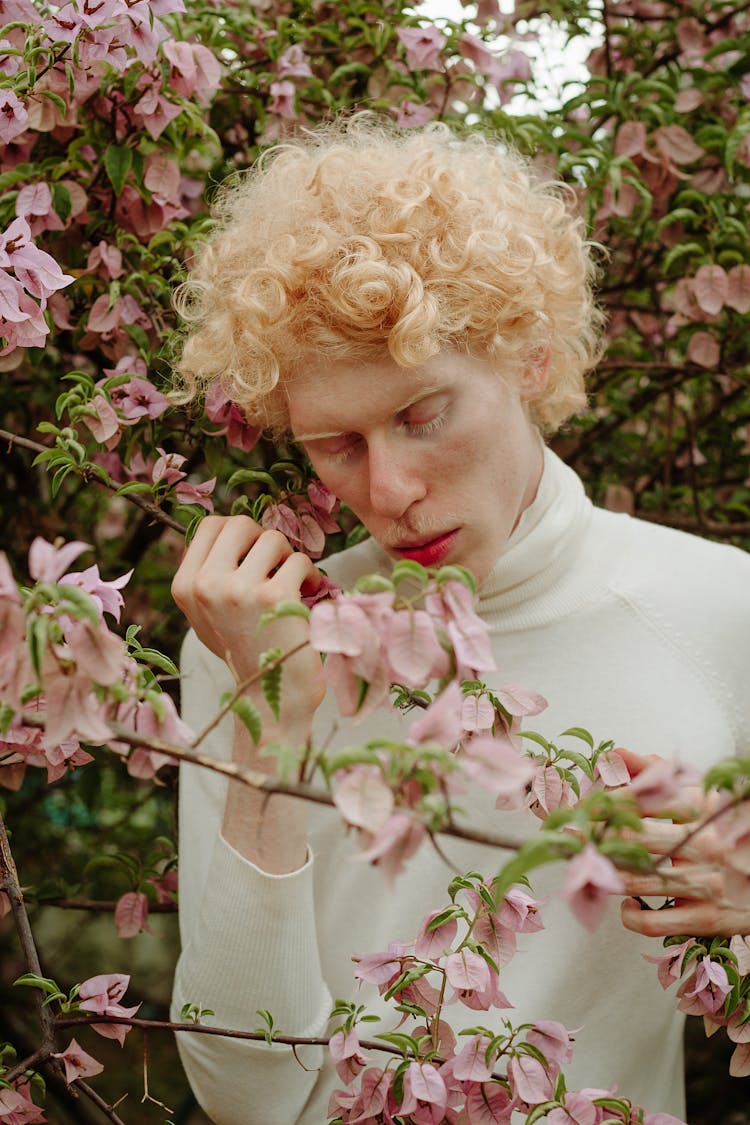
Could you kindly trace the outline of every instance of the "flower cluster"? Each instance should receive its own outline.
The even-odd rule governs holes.
[[[80,744],[106,745],[125,754],[131,748],[115,738],[110,723],[119,723],[137,733],[183,746],[192,736],[178,717],[172,698],[159,690],[152,673],[129,653],[125,641],[107,627],[106,614],[118,621],[123,601],[121,593],[131,574],[108,581],[102,579],[96,564],[80,572],[68,568],[89,546],[76,540],[57,547],[38,536],[29,552],[29,572],[36,584],[23,595],[16,584],[5,556],[0,554],[0,699],[2,703],[2,725],[0,729],[0,782],[11,789],[19,788],[27,766],[45,766],[49,781],[55,781],[71,768],[91,761],[91,756]],[[152,777],[161,766],[173,760],[169,756],[141,747],[128,754],[128,770],[136,777]]]
[[[378,1037],[398,1047],[404,1054],[384,1067],[375,1065],[357,1033],[363,1010],[339,1001],[332,1016],[346,1017],[328,1042],[332,1064],[345,1088],[333,1091],[327,1112],[341,1125],[387,1125],[406,1119],[416,1125],[510,1125],[511,1120],[546,1120],[555,1125],[594,1125],[605,1121],[651,1125],[681,1125],[669,1114],[647,1114],[612,1090],[590,1089],[567,1091],[563,1070],[573,1055],[573,1034],[559,1022],[544,1020],[516,1027],[505,1017],[500,1034],[478,1026],[461,1032],[462,1044],[443,1017],[444,1006],[458,1004],[474,1012],[514,1007],[500,988],[501,970],[515,954],[517,933],[532,933],[543,928],[536,901],[520,887],[513,887],[498,901],[494,887],[476,876],[456,879],[451,886],[451,904],[424,917],[413,944],[391,943],[387,950],[356,958],[355,979],[375,986],[381,996],[393,1001],[402,1017],[397,1031]]]

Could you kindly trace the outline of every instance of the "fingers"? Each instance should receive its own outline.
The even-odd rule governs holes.
[[[719,871],[706,865],[691,865],[682,866],[678,865],[653,874],[637,874],[621,872],[626,894],[633,896],[647,897],[656,896],[697,900],[706,900],[720,897],[722,890],[722,879]]]
[[[616,749],[616,754],[623,759],[632,778],[638,775],[649,765],[659,760],[657,755],[640,755],[628,749],[618,746]]]
[[[622,903],[621,912],[622,923],[627,929],[645,936],[658,937],[689,935],[710,936],[730,936],[743,932],[750,920],[750,912],[712,901],[688,902],[680,901],[674,907],[658,910],[643,910],[633,899],[627,899]]]

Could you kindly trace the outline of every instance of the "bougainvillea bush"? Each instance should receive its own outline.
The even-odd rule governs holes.
[[[180,342],[172,295],[208,225],[215,186],[251,164],[263,147],[336,112],[372,108],[410,129],[440,119],[458,128],[489,128],[568,183],[602,251],[602,301],[610,315],[608,349],[592,381],[589,411],[554,444],[590,483],[596,500],[656,520],[744,544],[750,530],[748,370],[750,118],[750,17],[742,4],[624,0],[601,5],[576,2],[467,5],[460,20],[437,19],[397,2],[193,2],[189,0],[80,0],[64,5],[0,0],[0,441],[2,445],[0,622],[0,806],[10,842],[3,842],[0,941],[0,1122],[40,1120],[45,1097],[50,1120],[167,1120],[159,1085],[165,1032],[124,1036],[123,1025],[102,1022],[114,1045],[62,1022],[164,1017],[164,966],[175,953],[174,753],[194,739],[178,722],[176,655],[184,627],[167,591],[185,540],[205,511],[247,512],[317,559],[357,538],[362,530],[310,474],[297,448],[264,441],[218,393],[191,414],[169,401],[170,358]],[[688,975],[681,1002],[728,1024],[747,1065],[739,1005],[747,951],[694,943],[669,954],[665,980]],[[428,921],[419,948],[392,955],[393,978],[375,980],[395,996],[448,966],[434,965],[428,935],[445,927],[467,973],[462,925],[473,911],[507,909],[466,885]],[[453,1096],[444,1076],[438,1082],[403,1044],[391,1044],[403,1062],[395,1088],[376,1087],[410,1114]],[[520,1056],[549,1063],[531,1098],[508,1088],[523,1104],[591,1115],[555,1082],[569,1050],[561,1031],[547,1056],[530,1034]],[[564,42],[593,41],[586,78],[546,89],[536,47],[553,32]],[[371,770],[376,800],[398,818],[404,779],[369,749],[358,766]],[[517,1057],[505,1043],[483,1043],[481,1034],[461,1063],[479,1084]],[[534,713],[475,687],[465,697],[496,731]],[[344,1012],[333,1049],[349,1078],[358,1070],[357,1013]],[[345,776],[320,763],[332,799],[355,825]],[[592,747],[583,774],[606,792],[609,748]],[[427,666],[417,692],[446,674],[438,654],[409,653]],[[581,788],[568,758],[552,749],[561,782]],[[587,852],[582,878],[617,879]],[[384,666],[396,680],[409,680],[403,666],[384,643]],[[473,987],[496,988],[485,958]],[[436,1008],[424,1033],[438,1043],[443,1032]],[[445,747],[422,777],[452,766]],[[474,736],[474,775],[490,786]],[[591,818],[639,815],[592,805]],[[331,1113],[357,1115],[344,1095]],[[128,1089],[131,1097],[119,1111],[108,1108]],[[273,689],[276,656],[264,672]],[[452,591],[468,615],[466,594]]]

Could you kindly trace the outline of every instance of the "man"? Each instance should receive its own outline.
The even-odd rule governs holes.
[[[320,479],[360,517],[373,538],[324,564],[329,575],[345,587],[406,557],[430,566],[457,562],[472,569],[480,584],[479,611],[491,632],[499,685],[513,680],[541,690],[550,704],[534,725],[550,738],[577,724],[644,754],[674,756],[703,770],[717,758],[748,749],[748,560],[742,553],[591,507],[578,478],[545,448],[539,432],[553,430],[584,402],[583,376],[597,361],[599,320],[590,295],[593,267],[579,226],[554,186],[537,181],[522,160],[476,138],[461,142],[441,128],[403,134],[357,119],[282,148],[223,199],[221,219],[186,290],[182,308],[191,326],[180,371],[190,394],[217,381],[253,422],[301,441]],[[286,1034],[323,1035],[334,997],[356,996],[350,958],[413,938],[423,914],[444,904],[449,874],[436,855],[420,853],[390,892],[377,871],[349,862],[351,847],[330,809],[306,814],[299,802],[276,796],[265,807],[260,794],[191,768],[183,770],[181,818],[182,953],[175,985],[175,1013],[188,1001],[213,1009],[215,1025],[252,1030],[264,1008]],[[502,989],[515,1005],[514,1020],[555,1019],[578,1031],[571,1084],[618,1088],[648,1109],[682,1115],[681,1018],[640,954],[657,950],[642,934],[749,932],[748,896],[730,899],[718,868],[675,911],[649,914],[626,902],[622,923],[614,902],[598,933],[588,936],[554,896],[560,873],[551,867],[534,882],[546,925],[502,972]],[[256,672],[259,652],[275,644],[289,650],[307,639],[306,622],[290,617],[257,634],[261,612],[317,582],[315,566],[275,531],[264,531],[246,517],[204,519],[175,579],[173,594],[194,627],[184,647],[183,715],[197,731],[217,712],[220,693]],[[288,1049],[183,1034],[180,1051],[200,1102],[219,1125],[321,1125],[336,1077],[319,1053],[296,1059]],[[255,688],[248,691],[264,716],[263,742],[329,738],[332,721],[316,655],[304,647],[288,664],[278,723]],[[203,745],[215,755],[269,771],[271,762],[227,719]],[[496,812],[491,799],[472,793],[471,823],[489,830],[528,831],[526,814]],[[450,842],[453,864],[491,876],[500,864],[497,852]],[[375,716],[336,735],[346,745],[398,727],[398,716]],[[652,886],[632,876],[629,893],[648,893]]]

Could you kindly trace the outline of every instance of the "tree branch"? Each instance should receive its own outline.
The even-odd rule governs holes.
[[[139,508],[152,519],[159,522],[183,535],[185,534],[185,526],[166,513],[157,505],[136,493],[126,493],[124,498]],[[34,452],[47,452],[54,446],[47,446],[19,436],[0,428],[0,439],[8,442],[10,447],[15,444]],[[102,480],[96,481],[109,491],[116,493],[118,486]]]

